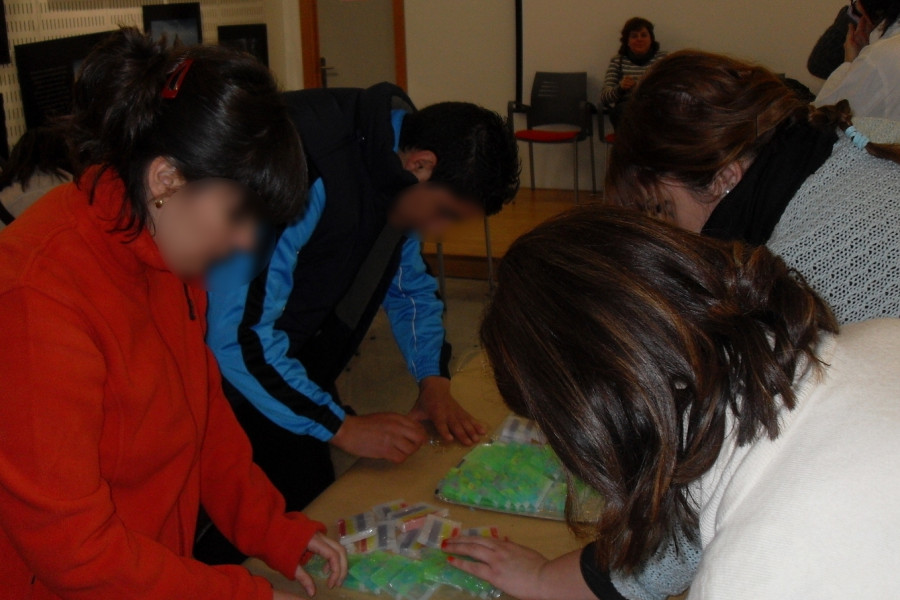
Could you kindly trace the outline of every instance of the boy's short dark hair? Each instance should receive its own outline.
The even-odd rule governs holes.
[[[497,113],[471,103],[459,102],[442,102],[405,116],[401,132],[399,146],[401,150],[419,149],[431,151],[437,156],[437,163],[429,181],[443,185],[459,196],[480,203],[487,215],[495,214],[514,197],[518,189],[520,168],[517,145],[503,118]]]

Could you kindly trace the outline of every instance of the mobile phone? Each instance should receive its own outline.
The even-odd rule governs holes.
[[[858,25],[863,16],[858,7],[857,6],[857,0],[853,0],[847,7],[847,15],[849,19],[854,25]]]

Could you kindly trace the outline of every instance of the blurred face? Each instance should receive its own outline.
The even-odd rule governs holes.
[[[484,216],[483,209],[473,201],[458,197],[442,186],[428,183],[439,160],[433,152],[426,150],[410,149],[401,151],[397,154],[404,168],[415,176],[420,183],[409,187],[400,194],[396,200],[389,217],[391,225],[402,231],[415,231],[424,237],[436,237],[442,235],[449,226],[457,222],[471,218]]]
[[[630,31],[628,41],[628,46],[632,53],[636,55],[642,55],[647,53],[651,50],[652,40],[650,33],[647,28],[642,28],[631,32]]]
[[[390,221],[393,226],[403,231],[415,231],[424,237],[437,237],[443,234],[449,226],[460,221],[472,218],[481,218],[485,212],[475,202],[460,198],[441,186],[423,182],[407,188],[396,200],[390,216]]]
[[[214,263],[239,250],[251,250],[255,243],[259,220],[241,211],[247,191],[235,182],[223,179],[211,179],[185,183],[178,172],[165,159],[157,158],[151,166],[148,175],[148,188],[150,192],[150,210],[153,237],[167,266],[180,277],[189,278],[201,276]],[[155,199],[162,199],[162,206],[156,207]]]
[[[734,188],[738,186],[747,170],[752,164],[753,160],[749,158],[743,158],[729,163],[718,172],[713,181],[706,189],[696,189],[682,182],[672,178],[663,178],[658,183],[662,195],[667,198],[671,205],[675,224],[682,228],[696,233],[700,233],[714,211],[724,198],[728,196]]]
[[[674,213],[674,223],[682,228],[699,234],[718,204],[711,195],[690,188],[679,182],[670,180],[660,182],[660,188],[670,202]]]

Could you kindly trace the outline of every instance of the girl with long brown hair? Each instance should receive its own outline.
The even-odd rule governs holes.
[[[765,248],[700,236],[629,209],[577,210],[546,223],[518,240],[503,259],[495,294],[485,314],[481,336],[503,398],[516,413],[536,420],[568,470],[602,494],[606,503],[596,523],[569,522],[595,541],[584,550],[549,561],[536,552],[505,541],[464,538],[449,542],[447,551],[477,559],[453,563],[522,599],[605,597],[611,583],[598,569],[632,573],[681,531],[703,544],[703,559],[691,586],[691,598],[885,598],[895,596],[900,557],[900,520],[894,504],[900,489],[900,373],[900,319],[883,320],[846,326],[841,333],[828,307],[791,268]]]
[[[803,274],[815,290],[829,302],[840,323],[886,316],[900,316],[900,200],[900,147],[871,142],[861,131],[866,128],[852,120],[852,107],[845,102],[815,109],[798,98],[779,78],[764,68],[726,57],[694,51],[683,51],[671,55],[654,66],[636,89],[620,125],[607,176],[606,193],[612,203],[636,208],[672,220],[682,227],[719,238],[766,245]]]

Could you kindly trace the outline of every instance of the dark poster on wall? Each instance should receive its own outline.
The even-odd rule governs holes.
[[[9,158],[9,147],[7,130],[6,126],[5,109],[3,94],[0,94],[0,157],[5,163]]]
[[[254,55],[263,65],[268,66],[267,26],[263,24],[249,24],[247,25],[227,25],[218,27],[218,34],[219,44],[234,49]]]
[[[111,32],[97,33],[19,45],[15,46],[15,55],[26,126],[30,129],[44,124],[49,118],[69,114],[72,107],[72,89],[76,74],[82,62],[95,45],[107,37]]]
[[[144,31],[155,40],[164,35],[169,46],[182,45],[194,45],[202,43],[202,29],[200,9],[200,4],[196,2],[142,6],[143,14]]]
[[[0,64],[11,64],[11,59],[8,36],[4,1],[0,0]]]

